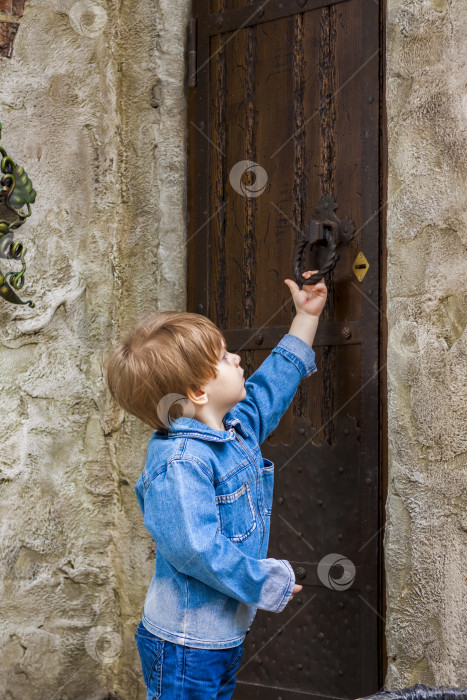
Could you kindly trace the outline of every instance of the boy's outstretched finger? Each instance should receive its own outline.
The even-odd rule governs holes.
[[[304,272],[302,276],[306,278],[308,278],[312,276],[314,274],[320,271],[318,270],[314,270],[312,271],[308,271]],[[314,284],[316,284],[315,282]]]
[[[283,281],[287,284],[287,285],[292,293],[296,293],[300,291],[298,285],[293,280],[287,279]]]
[[[291,599],[292,599],[294,595],[302,590],[303,586],[299,585],[300,584],[295,584],[293,590],[291,597]]]

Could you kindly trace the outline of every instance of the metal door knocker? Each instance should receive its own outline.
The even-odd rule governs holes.
[[[27,250],[20,241],[13,241],[13,232],[20,227],[31,214],[30,204],[35,202],[36,193],[28,176],[23,167],[18,165],[13,159],[9,157],[4,149],[0,146],[1,160],[1,171],[3,175],[0,181],[0,258],[21,260],[22,268],[19,272],[9,271],[4,276],[0,269],[0,296],[9,302],[16,304],[26,304],[32,307],[36,306],[32,300],[26,301],[21,300],[15,291],[21,289],[24,285],[24,275],[26,268],[24,257]],[[27,213],[21,211],[26,204]],[[9,276],[11,280],[11,287],[8,281]],[[0,122],[0,139],[2,127]]]
[[[339,244],[348,244],[355,234],[355,226],[352,220],[345,216],[339,221],[334,212],[338,205],[332,195],[324,195],[316,208],[316,216],[308,222],[299,236],[294,248],[293,269],[297,285],[312,284],[317,282],[334,267],[339,257],[335,250]],[[304,271],[302,259],[304,251],[308,244],[311,250],[315,245],[325,246],[327,249],[325,258],[320,265],[317,273],[308,278],[301,276]]]

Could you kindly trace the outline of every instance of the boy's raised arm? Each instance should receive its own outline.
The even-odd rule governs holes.
[[[174,459],[168,463],[166,472],[157,476],[144,491],[144,522],[161,553],[176,569],[237,600],[268,611],[280,612],[291,598],[295,582],[294,571],[288,561],[270,558],[258,559],[245,555],[240,548],[219,532],[212,472],[198,459],[190,458]]]
[[[288,334],[284,336],[268,357],[244,384],[248,395],[229,412],[232,417],[237,417],[253,430],[260,445],[275,428],[292,401],[301,380],[317,371],[315,360],[315,353],[311,346],[315,337],[320,315],[327,298],[327,289],[323,280],[313,285],[304,285],[302,291],[293,280],[285,280],[292,292],[297,313],[293,320]],[[303,277],[309,277],[318,270],[305,272]]]
[[[260,445],[277,426],[292,401],[301,380],[317,371],[314,350],[301,339],[291,334],[286,334],[260,366],[245,383],[246,397],[232,408],[229,414],[233,417],[237,417],[248,427],[253,431],[257,440]]]

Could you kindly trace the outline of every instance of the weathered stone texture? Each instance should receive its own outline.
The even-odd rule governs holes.
[[[20,297],[36,301],[36,309],[0,303],[2,409],[0,475],[0,697],[10,700],[103,700],[111,692],[127,700],[143,700],[145,694],[133,636],[155,561],[150,535],[145,531],[133,488],[141,470],[151,429],[115,410],[104,385],[103,367],[108,349],[133,318],[149,308],[185,309],[186,154],[185,133],[185,31],[190,9],[187,1],[95,3],[91,0],[31,0],[26,5],[10,59],[0,59],[1,144],[25,167],[38,193],[32,216],[16,236],[27,246],[28,275]],[[461,0],[387,0],[387,93],[389,145],[388,294],[389,489],[385,538],[388,604],[386,625],[390,665],[385,687],[402,687],[414,683],[467,684],[466,611],[466,364],[467,277],[466,273],[467,5]]]
[[[386,507],[385,557],[387,581],[386,631],[388,650],[388,671],[385,688],[410,686],[417,681],[433,685],[467,686],[467,646],[464,639],[467,626],[466,532],[467,438],[467,207],[467,92],[467,4],[462,0],[387,0],[387,105],[389,150],[388,215],[388,359],[389,489]]]
[[[27,247],[26,283],[19,296],[36,301],[35,309],[0,302],[0,372],[2,391],[0,482],[0,697],[10,700],[96,700],[111,697],[138,700],[146,698],[134,636],[154,566],[153,542],[145,529],[134,492],[152,429],[114,409],[105,386],[103,370],[109,347],[136,315],[152,308],[185,309],[186,166],[185,33],[190,7],[184,0],[99,3],[86,0],[32,0],[26,4],[11,59],[0,59],[0,97],[3,147],[26,169],[38,194],[32,215],[15,237]],[[0,260],[0,270],[20,269],[19,262]]]

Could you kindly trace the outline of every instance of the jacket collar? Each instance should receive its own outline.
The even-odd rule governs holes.
[[[155,431],[154,436],[165,436],[169,438],[191,437],[214,441],[218,442],[231,440],[235,439],[235,430],[246,438],[246,434],[240,420],[234,417],[230,410],[226,415],[223,420],[226,429],[225,431],[215,430],[203,423],[195,419],[183,416],[173,421],[171,425],[168,429]]]

